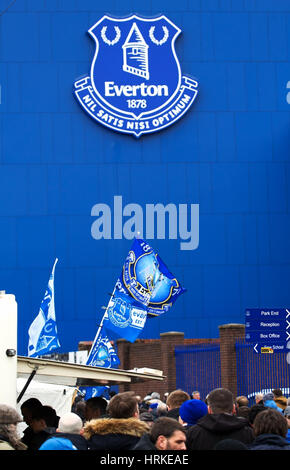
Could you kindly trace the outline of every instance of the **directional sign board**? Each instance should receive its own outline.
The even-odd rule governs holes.
[[[248,342],[254,343],[254,352],[259,353],[289,352],[290,344],[290,309],[247,309],[245,316],[245,324],[246,328],[245,337]]]

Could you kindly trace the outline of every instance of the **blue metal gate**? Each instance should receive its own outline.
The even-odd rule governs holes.
[[[255,394],[259,392],[265,393],[276,388],[282,389],[284,395],[289,396],[289,384],[290,366],[287,360],[287,353],[280,352],[276,352],[272,354],[257,354],[254,350],[254,344],[247,343],[243,340],[238,340],[236,344],[237,385],[237,394],[248,396],[251,405],[255,402]]]
[[[219,343],[204,344],[183,346],[175,346],[176,372],[176,387],[185,391],[191,394],[193,390],[199,390],[202,399],[204,400],[209,392],[213,389],[221,386],[220,355],[220,347]]]

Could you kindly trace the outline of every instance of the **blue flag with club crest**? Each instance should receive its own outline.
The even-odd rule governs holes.
[[[103,320],[105,327],[114,332],[119,336],[133,343],[144,328],[148,316],[154,317],[167,312],[172,306],[177,299],[185,290],[177,279],[169,270],[158,254],[154,251],[152,247],[142,239],[136,238],[128,254],[123,267],[121,275],[118,279],[106,310]]]
[[[116,368],[121,363],[108,337],[103,325],[99,330],[94,341],[92,346],[87,360],[86,365],[99,367],[110,368]]]
[[[114,332],[119,336],[131,342],[134,342],[144,327],[147,316],[147,311],[145,307],[128,295],[122,293],[115,290],[115,291],[110,300],[103,319],[104,324],[106,328]]]
[[[121,275],[117,281],[101,323],[101,326],[94,341],[87,363],[87,365],[96,365],[93,360],[94,356],[98,356],[99,345],[104,346],[108,340],[105,334],[105,338],[102,342],[101,327],[102,327],[115,333],[119,336],[131,342],[135,341],[143,329],[145,325],[148,315],[152,317],[165,313],[169,310],[180,295],[186,291],[180,284],[176,278],[169,270],[157,253],[143,240],[138,238],[134,241],[123,266]],[[99,354],[109,355],[103,347]],[[108,364],[103,367],[110,367]]]
[[[186,291],[174,275],[169,270],[160,257],[147,242],[138,238],[134,242],[125,261],[121,275],[116,284],[115,293],[122,293],[130,296],[145,307],[149,316],[158,316],[168,311],[172,306],[180,295]]]
[[[55,267],[58,259],[56,259],[49,279],[48,286],[41,304],[40,309],[38,314],[30,326],[28,332],[29,337],[28,352],[28,357],[36,357],[40,355],[50,354],[52,350],[60,347],[58,336],[55,313],[54,290],[54,277]]]

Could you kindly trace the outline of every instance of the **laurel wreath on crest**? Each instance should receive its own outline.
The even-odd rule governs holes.
[[[149,31],[149,36],[152,42],[157,45],[162,45],[167,41],[169,36],[169,32],[166,26],[162,26],[162,27],[164,34],[163,38],[161,40],[157,40],[154,36],[155,26],[152,26]]]
[[[101,36],[104,42],[110,46],[114,45],[120,40],[121,34],[120,28],[118,26],[114,26],[114,27],[116,34],[115,38],[114,39],[110,41],[106,36],[106,34],[107,26],[104,26],[101,30]]]

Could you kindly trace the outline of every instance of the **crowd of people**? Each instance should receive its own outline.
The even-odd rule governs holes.
[[[21,406],[21,414],[14,408],[5,404],[0,404],[0,450],[26,450],[30,451],[47,450],[91,450],[119,452],[132,450],[155,451],[234,450],[290,450],[290,398],[285,397],[280,389],[276,389],[269,393],[256,395],[254,404],[250,406],[247,396],[234,397],[230,391],[224,388],[213,389],[202,401],[199,391],[194,391],[190,396],[186,391],[178,389],[166,394],[161,398],[159,393],[153,392],[143,398],[133,392],[111,393],[109,401],[103,397],[94,397],[87,400],[79,397],[75,400],[69,413],[58,416],[54,408],[42,403],[35,397],[24,401]],[[27,425],[22,436],[18,435],[17,424],[23,420]]]

